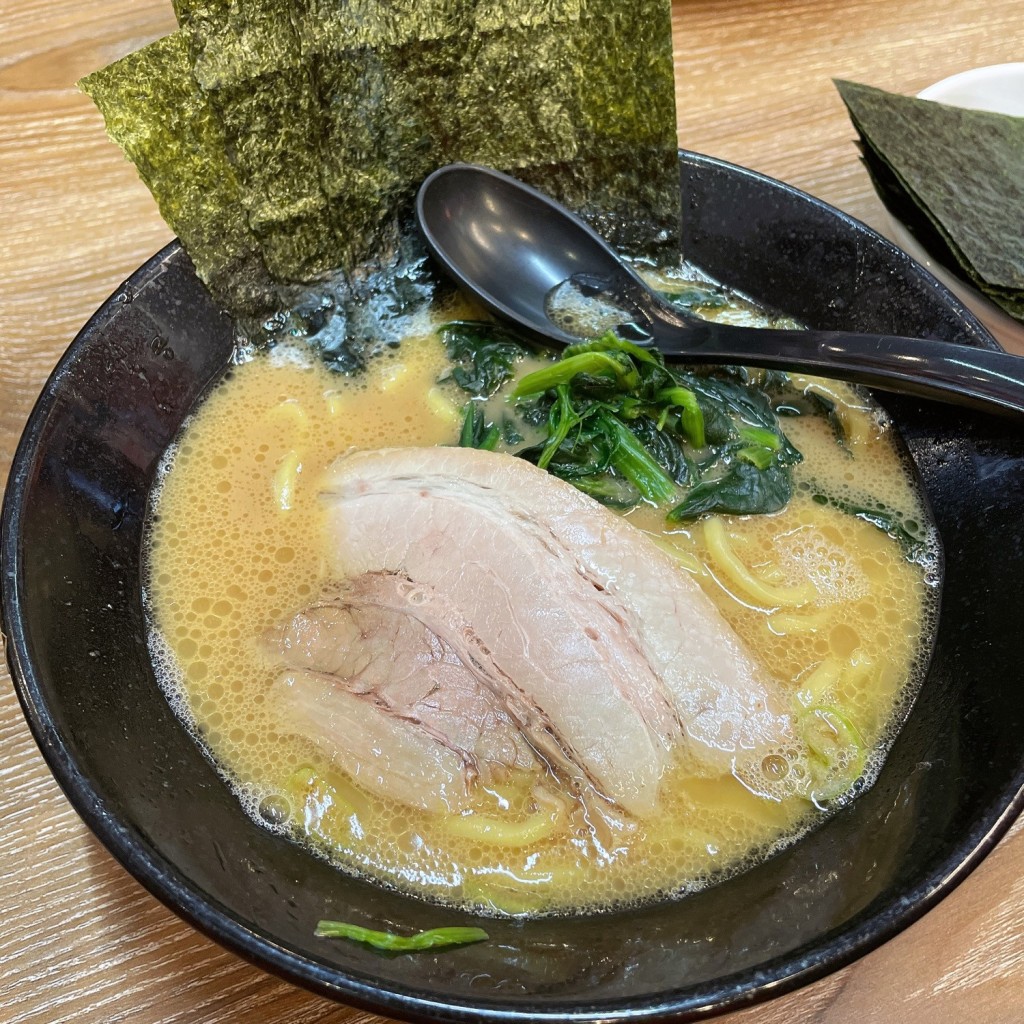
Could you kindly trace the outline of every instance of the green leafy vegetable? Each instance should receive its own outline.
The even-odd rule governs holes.
[[[829,506],[843,513],[857,518],[877,528],[895,540],[899,545],[905,557],[910,561],[918,561],[927,554],[928,546],[925,538],[921,533],[920,524],[913,522],[907,523],[902,516],[878,503],[868,505],[862,504],[818,490],[812,494],[812,499],[816,504]]]
[[[369,945],[378,950],[396,952],[417,952],[470,944],[487,940],[489,935],[481,928],[457,926],[435,928],[405,936],[390,932],[374,930],[345,922],[322,920],[317,923],[315,933],[317,937],[343,938]]]
[[[682,308],[690,311],[723,309],[729,304],[729,295],[723,288],[713,285],[688,284],[676,290],[658,290],[658,294],[666,300]]]
[[[515,364],[529,351],[519,336],[491,321],[453,321],[441,325],[438,332],[454,365],[450,375],[458,385],[475,397],[490,396],[513,375]]]
[[[835,707],[818,706],[807,709],[799,718],[799,728],[812,755],[812,773],[815,782],[810,797],[816,801],[831,801],[848,792],[863,774],[867,748],[864,740],[848,716]]]
[[[611,442],[610,466],[619,474],[634,484],[645,499],[658,504],[671,500],[675,494],[674,481],[632,430],[611,410],[603,409],[596,414],[595,425]]]
[[[831,427],[835,438],[839,445],[849,452],[848,441],[845,428],[835,402],[816,391],[808,391],[802,396],[803,402],[809,404],[824,413]]]
[[[606,474],[596,474],[589,476],[581,476],[573,477],[571,482],[576,487],[610,508],[625,510],[635,507],[641,500],[640,492],[628,481],[623,478]]]
[[[791,466],[802,458],[783,433],[769,399],[758,389],[736,380],[730,371],[705,376],[683,367],[669,367],[659,354],[609,334],[597,340],[567,348],[560,360],[522,378],[511,395],[525,404],[523,415],[535,425],[546,425],[547,439],[516,453],[585,490],[597,499],[619,507],[644,501],[657,505],[671,505],[670,518],[675,522],[714,512],[754,514],[780,510],[792,497]]]
[[[498,427],[491,423],[486,423],[483,409],[478,403],[470,402],[466,407],[463,425],[460,433],[459,446],[487,450],[494,450],[502,436]]]
[[[607,381],[607,387],[617,390],[630,390],[639,383],[639,377],[633,362],[627,354],[614,351],[591,350],[580,352],[573,347],[573,352],[550,366],[527,375],[517,385],[512,394],[513,399],[541,393],[569,383],[577,378],[590,378],[589,387],[601,389]]]
[[[570,431],[582,424],[582,418],[573,407],[568,386],[559,384],[555,389],[554,400],[551,405],[549,415],[549,438],[537,458],[537,465],[544,469],[549,468],[552,459],[569,436]],[[585,467],[578,475],[587,475],[607,469],[610,453],[599,454],[597,463],[585,462],[581,464]],[[560,475],[571,476],[575,473],[567,467],[580,462],[571,451],[569,460],[558,464],[564,467]]]
[[[742,440],[746,441],[749,445],[765,449],[771,453],[777,453],[781,447],[781,439],[779,434],[774,431],[762,427],[750,426],[740,426],[737,431]]]
[[[675,522],[691,520],[706,514],[729,514],[740,515],[769,513],[783,509],[792,497],[791,477],[786,467],[776,462],[770,462],[762,468],[750,461],[734,461],[720,477],[701,481],[692,488],[684,500],[668,513],[669,520]]]
[[[660,431],[663,427],[673,407],[680,407],[680,428],[694,447],[702,448],[707,444],[704,416],[699,403],[694,392],[681,386],[676,386],[659,391],[655,399],[664,403],[662,413],[657,424]]]
[[[659,464],[678,485],[688,485],[696,478],[698,471],[695,461],[686,453],[686,441],[690,438],[683,432],[672,431],[664,429],[664,424],[657,423],[647,415],[629,421],[629,428],[632,432]]]

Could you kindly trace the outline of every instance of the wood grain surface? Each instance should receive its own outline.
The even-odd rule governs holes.
[[[45,379],[81,324],[130,272],[171,238],[144,186],[104,134],[99,113],[73,86],[79,76],[175,28],[168,0],[4,0],[0,6],[0,483],[5,481],[20,432]],[[96,842],[66,802],[33,743],[5,670],[0,670],[0,1020],[4,1024],[173,1024],[260,1022],[264,1024],[349,1024],[380,1019],[319,999],[254,969],[200,936],[151,898]],[[885,231],[887,222],[856,156],[851,127],[830,80],[840,76],[907,93],[969,67],[1024,59],[1021,0],[687,0],[673,5],[680,144],[769,173],[823,198]],[[813,986],[728,1017],[729,1024],[863,1024],[977,1021],[998,1024],[1024,1021],[1024,831],[1018,826],[958,890],[909,930],[865,958]]]

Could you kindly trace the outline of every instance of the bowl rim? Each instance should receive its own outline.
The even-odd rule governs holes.
[[[635,996],[587,1004],[503,1008],[500,1001],[447,999],[396,986],[380,989],[371,978],[295,953],[264,933],[246,926],[207,896],[147,840],[109,811],[102,792],[82,773],[46,707],[21,616],[25,580],[18,549],[25,500],[37,446],[55,404],[63,378],[72,372],[81,352],[124,304],[124,296],[149,284],[172,258],[187,258],[175,239],[129,276],[91,316],[59,360],[33,407],[13,458],[0,518],[0,629],[6,636],[6,659],[23,713],[46,763],[72,806],[109,853],[152,895],[197,930],[249,962],[288,981],[357,1008],[416,1021],[471,1022],[521,1022],[543,1019],[571,1022],[681,1020],[699,1020],[770,1000],[827,976],[877,948],[924,915],[968,876],[1007,832],[1024,807],[1024,766],[948,856],[899,900],[824,942],[811,942],[752,967],[709,981],[646,998],[640,1007]],[[884,236],[822,200],[761,173],[716,158],[681,150],[680,161],[754,178],[840,219],[855,233],[887,246],[895,258],[912,263],[984,347],[1000,347],[955,295]]]

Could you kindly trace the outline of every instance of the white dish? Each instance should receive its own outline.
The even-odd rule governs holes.
[[[967,108],[1024,117],[1024,61],[972,69],[939,81],[918,93],[919,98]],[[1024,324],[1016,320],[968,283],[939,265],[912,236],[904,224],[890,214],[890,237],[913,258],[923,265],[964,302],[1006,349],[1024,353]]]
[[[976,68],[951,76],[932,85],[918,93],[918,98],[944,103],[949,105],[1024,117],[1024,61]]]

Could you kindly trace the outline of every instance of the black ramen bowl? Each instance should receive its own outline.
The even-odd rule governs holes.
[[[232,323],[212,303],[176,243],[150,260],[92,317],[48,381],[16,454],[2,518],[3,625],[12,675],[34,736],[68,798],[111,853],[157,897],[210,937],[269,971],[339,1001],[412,1020],[458,1021],[695,1019],[777,995],[843,966],[905,928],[959,883],[1004,834],[1024,801],[1024,632],[1018,622],[1024,598],[1024,432],[1016,422],[913,399],[880,396],[898,424],[930,499],[946,551],[944,592],[934,657],[919,697],[874,787],[804,839],[752,870],[694,896],[590,919],[487,920],[490,941],[447,952],[388,957],[356,945],[313,938],[314,923],[322,916],[407,932],[443,924],[481,923],[468,913],[450,912],[341,874],[313,855],[254,824],[169,708],[154,678],[145,636],[140,557],[147,498],[161,454],[232,351]],[[712,275],[814,327],[900,333],[995,347],[983,328],[942,286],[887,241],[845,215],[785,185],[703,156],[681,153],[687,255]]]

